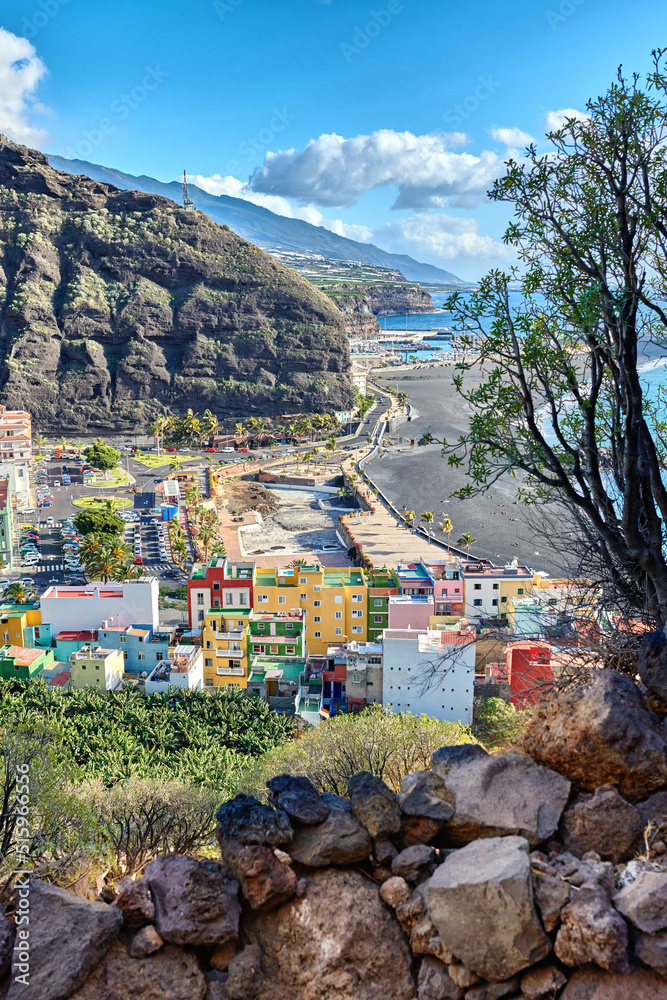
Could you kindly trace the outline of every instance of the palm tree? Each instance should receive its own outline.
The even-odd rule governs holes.
[[[469,552],[471,545],[476,543],[477,539],[472,537],[472,535],[470,532],[466,532],[459,538],[456,544],[459,546],[465,546],[467,553],[467,558],[469,558]]]
[[[61,436],[57,441],[57,445],[64,451],[67,449],[69,442],[65,436]]]
[[[237,422],[235,425],[235,431],[237,439],[241,439],[245,438],[246,430],[242,422]]]
[[[158,452],[158,458],[160,457],[161,451],[161,446],[163,442],[165,432],[169,423],[168,418],[163,415],[159,415],[155,419],[154,423],[148,430],[149,435],[154,438]]]
[[[220,425],[216,416],[208,409],[206,409],[201,419],[201,431],[207,437],[208,447],[212,447],[214,439],[220,429]]]
[[[199,540],[204,548],[204,561],[208,562],[208,551],[211,543],[215,537],[215,533],[212,527],[207,526],[203,526],[200,531],[199,536]]]
[[[450,534],[453,529],[453,525],[451,520],[446,516],[438,525],[439,530],[447,535],[447,544],[449,548],[450,542]]]
[[[178,469],[181,459],[178,455],[174,455],[169,464],[169,468],[172,473],[176,473]]]
[[[434,519],[434,513],[430,511],[426,511],[421,514],[421,517],[426,521],[427,525],[427,530],[429,546],[431,543],[431,534],[432,526]]]
[[[412,531],[414,522],[416,516],[414,511],[407,511],[407,509],[404,513],[404,519]]]
[[[24,585],[17,581],[9,586],[7,589],[7,596],[11,597],[16,603],[24,603],[27,598],[27,592]]]
[[[38,454],[44,454],[44,447],[46,442],[46,438],[41,433],[34,438],[34,443],[37,449]]]

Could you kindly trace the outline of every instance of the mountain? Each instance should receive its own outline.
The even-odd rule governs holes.
[[[347,409],[354,397],[348,373],[350,364],[342,316],[331,300],[290,269],[201,212],[186,211],[160,195],[123,190],[95,180],[56,171],[43,154],[0,138],[0,400],[8,406],[29,409],[39,430],[76,432],[144,427],[159,413],[211,410],[219,416]]]
[[[267,251],[281,250],[318,255],[336,260],[347,260],[399,270],[408,281],[436,284],[465,284],[459,277],[441,268],[416,261],[407,255],[393,254],[371,244],[361,243],[338,235],[322,227],[313,225],[302,220],[283,217],[243,199],[212,195],[193,185],[188,186],[196,207],[202,209],[216,222],[229,225],[232,230]],[[161,195],[182,204],[181,184],[176,181],[165,183],[144,175],[136,176],[82,160],[71,160],[55,155],[48,155],[50,165],[59,170],[88,177],[127,190],[136,190]]]

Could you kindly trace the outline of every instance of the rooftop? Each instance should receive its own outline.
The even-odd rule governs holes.
[[[3,645],[0,649],[0,658],[5,659],[12,659],[15,664],[22,666],[30,666],[44,655],[45,649],[33,649],[11,645]]]
[[[110,656],[117,657],[120,651],[113,649],[108,649],[98,646],[85,645],[77,652],[71,654],[70,661],[75,660],[94,660],[105,661]]]
[[[397,573],[400,580],[428,582],[432,582],[430,576],[425,567],[421,563],[405,565],[398,564]]]
[[[81,631],[60,631],[56,637],[56,641],[75,641],[90,642],[97,641],[98,637],[98,631],[83,630]]]
[[[267,673],[275,671],[275,676],[280,677],[286,680],[298,680],[299,676],[305,669],[306,659],[287,660],[283,660],[279,658],[263,657],[259,657],[255,660],[253,660],[251,668],[251,680],[260,681],[264,680]]]
[[[488,564],[473,562],[467,562],[463,564],[463,569],[465,576],[471,576],[529,578],[532,580],[533,574],[531,570],[525,566],[511,565],[506,565],[502,567],[493,566]]]

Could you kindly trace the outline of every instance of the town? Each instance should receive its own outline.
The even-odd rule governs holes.
[[[338,547],[291,560],[286,556],[235,558],[228,553],[250,526],[231,524],[219,535],[225,509],[220,501],[233,476],[261,463],[238,438],[210,433],[206,459],[220,449],[225,458],[185,468],[169,446],[160,459],[152,450],[143,490],[122,494],[106,485],[129,481],[130,458],[106,471],[95,470],[78,451],[95,452],[62,438],[52,454],[32,460],[33,449],[46,447],[41,435],[33,441],[29,413],[1,408],[0,417],[2,539],[5,570],[31,574],[2,580],[0,675],[4,680],[40,678],[55,691],[88,687],[112,692],[129,683],[146,695],[178,688],[207,691],[234,688],[262,699],[276,712],[296,715],[312,726],[336,715],[379,703],[395,711],[469,724],[486,697],[502,697],[519,709],[530,705],[551,686],[562,648],[578,642],[578,631],[596,618],[596,593],[584,581],[555,579],[516,561],[498,567],[432,539],[426,513],[428,540],[414,533],[413,512],[404,512],[400,556],[376,567],[355,539],[379,503],[363,481],[353,491],[356,500],[335,522]],[[311,456],[290,448],[265,456],[284,471],[259,475],[292,490],[319,480],[284,472],[287,459],[302,473]],[[114,571],[95,550],[95,531],[108,530],[103,517],[124,525],[120,548],[127,554]],[[378,396],[353,419],[372,421],[379,402],[390,407],[374,425],[370,447],[400,401]],[[167,623],[161,595],[174,594],[164,584],[182,588],[184,621]],[[347,482],[357,479],[346,457],[320,468],[319,481],[328,481],[348,463]],[[208,513],[209,532],[197,524]],[[133,467],[142,450],[131,447]],[[167,428],[159,423],[155,434],[165,436]],[[103,444],[92,445],[103,458]],[[166,478],[153,477],[158,466]]]

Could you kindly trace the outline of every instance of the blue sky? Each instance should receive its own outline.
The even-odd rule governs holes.
[[[584,110],[586,99],[605,90],[619,64],[642,73],[649,67],[651,48],[667,44],[664,5],[655,0],[597,0],[515,0],[511,4],[474,0],[465,4],[436,0],[282,0],[192,0],[188,3],[149,0],[14,0],[5,6],[0,34],[0,129],[43,150],[169,181],[184,170],[210,192],[251,198],[267,207],[447,268],[467,278],[477,278],[490,266],[509,263],[501,241],[508,208],[490,204],[484,194],[512,147],[519,148],[527,135],[539,138],[560,109]]]

